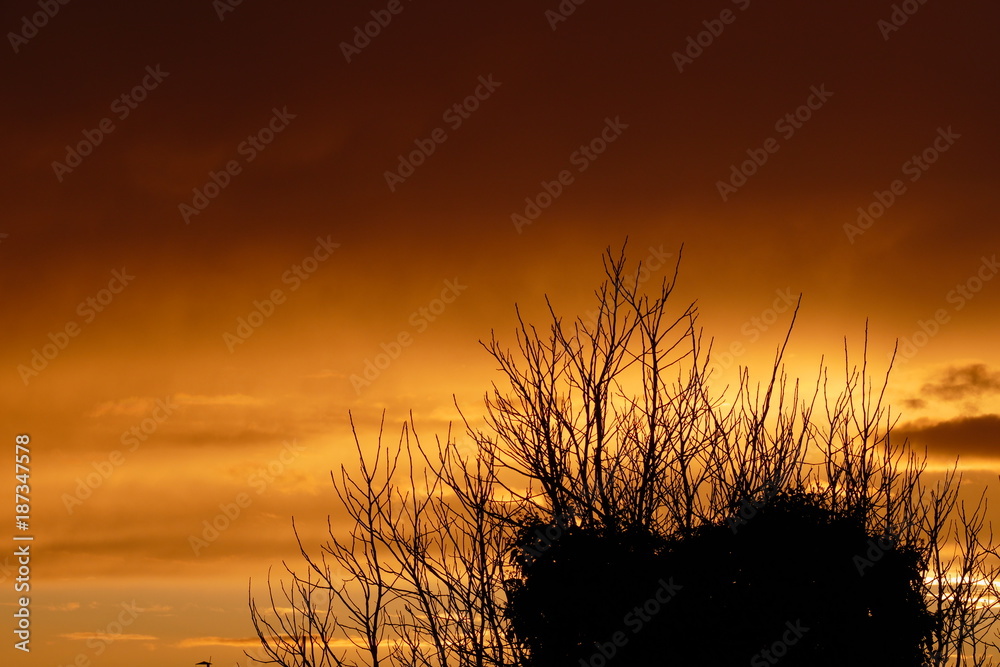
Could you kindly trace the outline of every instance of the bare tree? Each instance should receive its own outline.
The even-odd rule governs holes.
[[[513,520],[506,504],[495,501],[491,466],[481,457],[471,461],[461,456],[450,438],[430,451],[421,446],[410,422],[403,427],[398,445],[383,448],[380,437],[370,464],[354,430],[361,471],[351,474],[343,467],[333,483],[352,527],[345,541],[328,522],[329,541],[321,546],[321,558],[313,559],[296,532],[307,575],[296,574],[286,565],[294,586],[285,596],[290,612],[271,597],[271,610],[251,609],[261,642],[269,662],[282,665],[423,665],[516,665],[518,650],[511,644],[502,606],[505,572],[504,551],[511,544]],[[325,623],[309,622],[303,616],[321,616],[302,601],[321,591],[331,603],[322,613]],[[318,649],[317,657],[304,658],[303,643]],[[335,620],[329,614],[329,609],[337,609]]]
[[[704,345],[693,303],[672,314],[668,303],[677,281],[677,267],[653,295],[640,294],[638,274],[627,274],[624,250],[604,256],[607,280],[597,291],[597,318],[565,322],[547,300],[551,322],[541,330],[519,318],[516,351],[507,350],[494,336],[483,346],[499,365],[508,386],[494,386],[486,398],[486,428],[464,427],[478,449],[473,456],[462,455],[450,432],[427,448],[418,439],[411,414],[396,446],[382,446],[381,433],[373,454],[355,438],[361,470],[342,469],[333,482],[353,528],[342,538],[332,523],[319,561],[313,559],[299,538],[306,576],[285,565],[293,584],[284,592],[289,611],[271,597],[269,610],[250,602],[252,615],[269,662],[288,666],[333,665],[475,667],[526,665],[525,644],[514,635],[507,609],[508,592],[523,581],[523,537],[540,526],[595,528],[684,537],[703,527],[744,521],[747,504],[762,504],[778,490],[809,494],[832,512],[855,514],[870,534],[887,536],[895,547],[917,554],[925,574],[921,590],[936,624],[926,650],[927,665],[987,666],[998,608],[997,554],[985,519],[985,496],[969,510],[958,497],[961,475],[954,471],[932,485],[925,481],[927,456],[891,435],[898,419],[884,403],[891,362],[878,382],[869,367],[867,329],[860,368],[851,365],[845,340],[843,384],[836,390],[822,361],[814,387],[806,394],[783,371],[783,358],[799,305],[764,383],[754,383],[742,368],[736,388],[711,391],[711,344]],[[310,603],[320,592],[330,604],[318,609]],[[550,540],[541,535],[534,551],[543,552]]]

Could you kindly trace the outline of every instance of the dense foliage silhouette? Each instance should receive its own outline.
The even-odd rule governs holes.
[[[737,516],[724,524],[705,525],[683,536],[656,536],[645,530],[625,531],[539,523],[525,527],[512,554],[522,576],[510,582],[508,612],[515,637],[526,645],[529,667],[554,667],[586,665],[769,665],[780,659],[784,666],[924,666],[934,621],[920,594],[922,564],[916,551],[898,547],[891,536],[867,534],[860,513],[830,511],[817,496],[780,491],[761,504],[748,519]]]

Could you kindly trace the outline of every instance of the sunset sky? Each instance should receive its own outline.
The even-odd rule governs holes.
[[[355,464],[347,412],[370,444],[383,409],[393,439],[410,409],[423,437],[441,434],[460,407],[474,417],[497,374],[478,341],[496,335],[513,345],[514,305],[541,324],[546,293],[568,317],[586,314],[602,276],[601,253],[628,240],[629,258],[653,266],[649,287],[671,272],[683,243],[677,309],[696,299],[706,336],[714,336],[723,377],[742,363],[764,372],[790,321],[789,302],[804,295],[787,360],[790,372],[812,379],[823,354],[840,371],[844,337],[859,352],[869,320],[871,360],[881,375],[896,339],[903,349],[889,393],[905,432],[940,464],[959,454],[973,484],[996,483],[1000,464],[1000,254],[996,5],[989,3],[720,1],[712,3],[498,2],[269,3],[252,0],[87,3],[64,0],[11,0],[0,12],[7,43],[2,67],[5,215],[0,225],[3,435],[12,458],[17,433],[31,436],[31,654],[12,649],[15,591],[13,477],[4,481],[8,545],[0,554],[5,636],[1,664],[176,667],[210,659],[228,667],[257,645],[247,608],[247,582],[298,558],[289,521],[294,514],[314,540],[336,508],[328,470]],[[204,525],[239,499],[245,505],[226,531],[202,545]]]

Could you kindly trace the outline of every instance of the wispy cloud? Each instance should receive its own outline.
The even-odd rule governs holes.
[[[114,634],[98,632],[76,632],[72,633],[62,634],[58,636],[63,639],[82,641],[89,640],[100,640],[108,642],[127,641],[148,641],[160,639],[158,637],[150,635],[130,634]]]
[[[152,410],[155,405],[155,397],[144,397],[133,396],[129,397],[110,400],[102,403],[97,406],[87,415],[92,418],[99,418],[109,416],[130,416],[143,415]]]
[[[978,363],[961,366],[955,366],[945,369],[935,381],[925,383],[921,388],[921,393],[946,401],[958,401],[970,398],[980,397],[987,394],[1000,393],[1000,371],[990,371],[985,364]]]
[[[266,405],[268,401],[261,398],[257,398],[244,394],[229,394],[207,395],[190,394],[181,392],[174,395],[170,398],[171,404],[188,407],[252,407]],[[157,404],[157,400],[163,400],[163,397],[145,396],[130,396],[106,401],[96,406],[88,415],[92,418],[99,418],[109,416],[138,416],[148,414]]]
[[[266,400],[242,394],[208,395],[195,395],[183,393],[177,393],[173,401],[180,405],[203,406],[254,406],[266,404]]]
[[[179,643],[179,647],[186,648],[192,647],[213,646],[248,647],[255,647],[260,646],[260,639],[256,637],[237,638],[208,636],[202,637],[188,638],[184,639]]]

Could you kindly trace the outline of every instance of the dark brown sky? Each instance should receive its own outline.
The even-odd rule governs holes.
[[[703,323],[722,349],[743,348],[732,363],[768,362],[789,313],[768,313],[782,293],[805,293],[788,363],[810,377],[822,353],[837,360],[845,334],[857,347],[869,318],[874,355],[882,364],[895,339],[918,343],[897,370],[894,394],[909,435],[940,457],[965,454],[994,479],[1000,398],[996,336],[1000,291],[992,258],[999,251],[996,27],[1000,10],[988,3],[926,2],[885,38],[892,2],[583,3],[553,30],[545,13],[559,3],[401,2],[388,25],[347,63],[341,44],[388,4],[244,1],[220,19],[212,0],[144,3],[70,1],[26,42],[2,47],[5,211],[0,246],[5,433],[29,431],[38,444],[36,513],[51,559],[40,561],[39,650],[51,664],[67,664],[81,651],[95,658],[80,633],[105,625],[121,602],[138,594],[147,611],[132,636],[108,649],[105,665],[141,659],[156,666],[223,654],[248,637],[243,585],[287,553],[289,513],[330,511],[323,471],[349,459],[347,409],[370,428],[384,406],[395,424],[410,407],[431,431],[453,417],[452,392],[474,413],[493,369],[476,340],[511,332],[515,300],[537,315],[547,292],[568,315],[585,311],[600,275],[600,253],[628,237],[631,258],[644,261],[685,248],[678,299],[699,299]],[[294,439],[308,449],[256,498],[244,522],[195,555],[187,537],[238,493]],[[157,398],[179,406],[80,507],[69,513],[63,498],[155,411]],[[179,208],[232,160],[237,174],[187,225]],[[414,172],[390,191],[384,173],[431,136],[446,137]],[[70,173],[52,166],[107,118],[114,127]],[[565,171],[562,192],[532,223],[517,229],[512,219]],[[400,356],[359,390],[355,377],[399,336],[410,337]],[[276,289],[283,298],[242,343],[226,338]],[[23,369],[69,322],[80,331],[36,374]],[[39,5],[17,0],[0,9],[0,28],[18,34]],[[768,159],[724,200],[718,186],[752,154]],[[877,197],[895,200],[862,234],[846,230]],[[702,31],[720,32],[679,73],[676,59]],[[447,111],[478,90],[482,98],[458,127]],[[124,119],[121,97],[145,79],[150,88]],[[273,122],[280,130],[261,151],[243,143]],[[614,140],[592,160],[579,150],[603,133]],[[207,597],[202,580],[223,575],[232,583]],[[136,276],[116,294],[113,271]],[[911,160],[927,151],[934,162],[922,168]],[[86,299],[111,298],[98,313]]]

